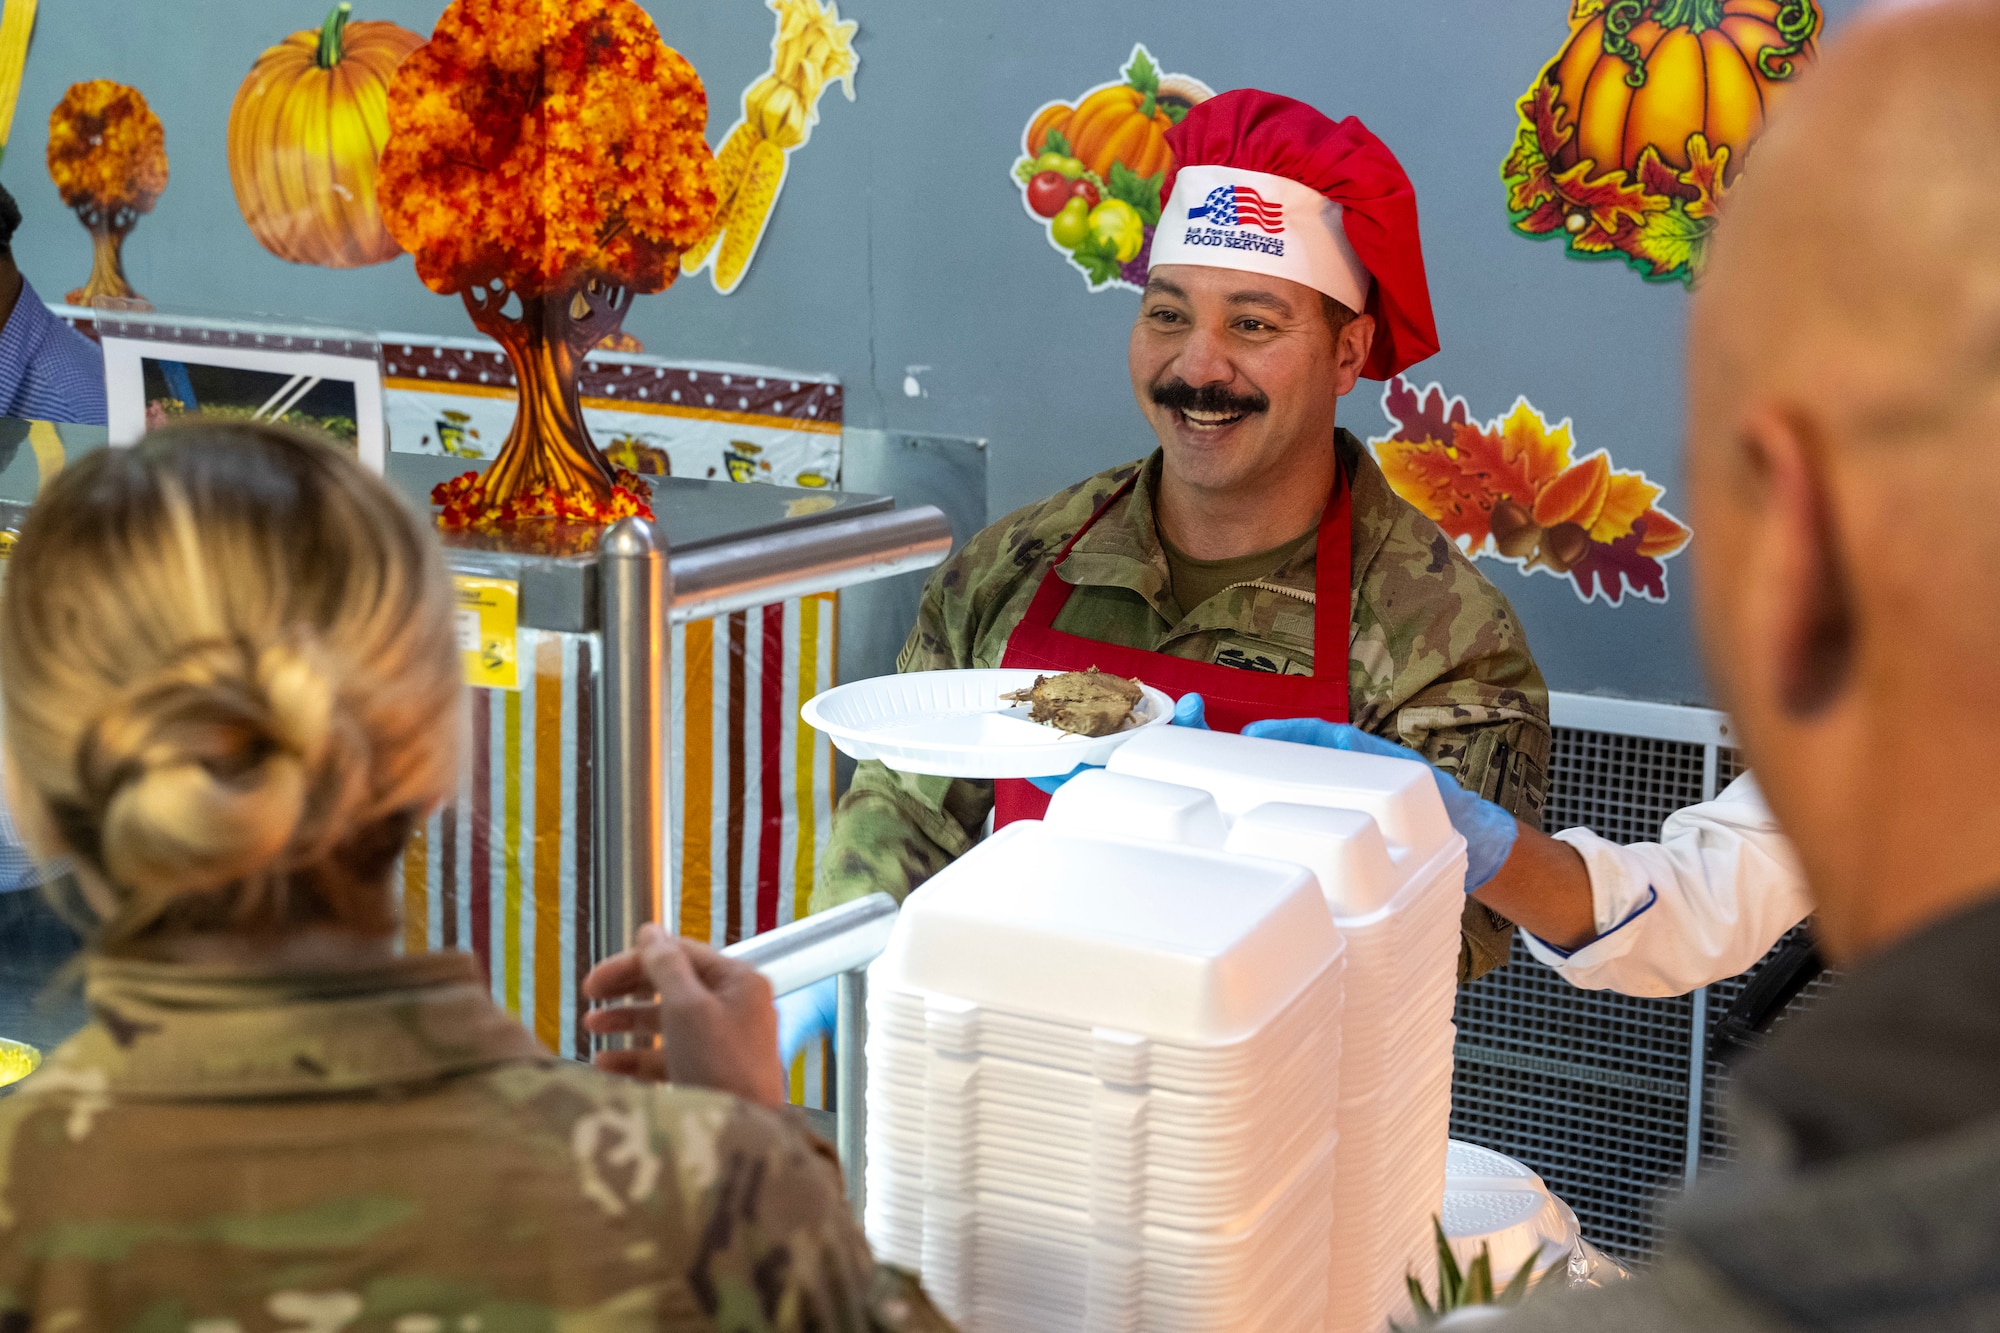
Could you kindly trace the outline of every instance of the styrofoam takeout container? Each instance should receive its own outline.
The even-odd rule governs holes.
[[[1127,728],[1104,737],[1080,737],[1028,719],[1029,705],[1003,703],[1000,695],[1032,687],[1041,672],[1030,669],[969,669],[903,673],[851,682],[814,696],[800,710],[804,722],[827,735],[836,748],[858,760],[878,760],[893,769],[923,775],[986,779],[1051,777],[1068,773],[1078,765],[1105,765],[1111,754],[1132,737],[1171,722],[1175,702],[1169,694],[1141,683],[1143,695]]]

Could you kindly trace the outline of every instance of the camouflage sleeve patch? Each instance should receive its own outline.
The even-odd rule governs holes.
[[[808,908],[815,913],[876,892],[887,892],[899,900],[973,846],[993,805],[992,783],[901,774],[871,760],[858,765],[850,788],[837,804],[833,828],[819,868]]]
[[[1450,709],[1407,709],[1397,715],[1401,739],[1471,791],[1506,808],[1525,824],[1538,828],[1546,793],[1546,768],[1551,740],[1548,725],[1540,716],[1508,715],[1508,710],[1454,708]],[[1462,919],[1459,982],[1472,981],[1509,960],[1514,924],[1478,901],[1468,898]]]
[[[687,1278],[700,1306],[716,1328],[911,1333],[949,1330],[912,1276],[877,1266],[847,1204],[838,1168],[828,1161],[806,1130],[782,1115],[739,1103],[707,1144],[676,1143],[682,1156],[705,1154],[712,1173],[696,1209],[697,1245]],[[686,1121],[674,1126],[682,1140],[688,1138]]]
[[[1474,980],[1509,961],[1515,925],[1477,900],[1468,896],[1462,912],[1458,980],[1461,985]]]

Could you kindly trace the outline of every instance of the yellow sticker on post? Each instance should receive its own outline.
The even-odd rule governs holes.
[[[457,601],[456,612],[457,637],[462,654],[466,684],[478,688],[516,690],[520,689],[518,662],[519,584],[513,580],[454,575]]]

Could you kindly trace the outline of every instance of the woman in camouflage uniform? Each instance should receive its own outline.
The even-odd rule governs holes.
[[[263,426],[200,425],[158,432],[133,449],[93,453],[63,474],[32,512],[13,558],[0,619],[7,786],[32,847],[71,857],[96,924],[84,971],[92,1021],[0,1107],[0,1329],[349,1330],[943,1328],[912,1281],[872,1263],[828,1151],[783,1112],[769,990],[754,973],[653,931],[633,958],[660,992],[665,1061],[708,1088],[641,1083],[555,1059],[491,1001],[474,960],[461,953],[398,956],[390,874],[409,835],[454,785],[460,682],[450,586],[431,535],[383,484],[336,450]]]

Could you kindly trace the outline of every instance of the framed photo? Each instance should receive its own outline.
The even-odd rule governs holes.
[[[314,431],[354,448],[363,464],[379,474],[385,469],[386,451],[381,367],[378,358],[285,347],[186,341],[127,336],[104,327],[101,339],[105,363],[109,442],[114,446],[134,444],[146,431],[182,416],[200,415],[277,422]]]

